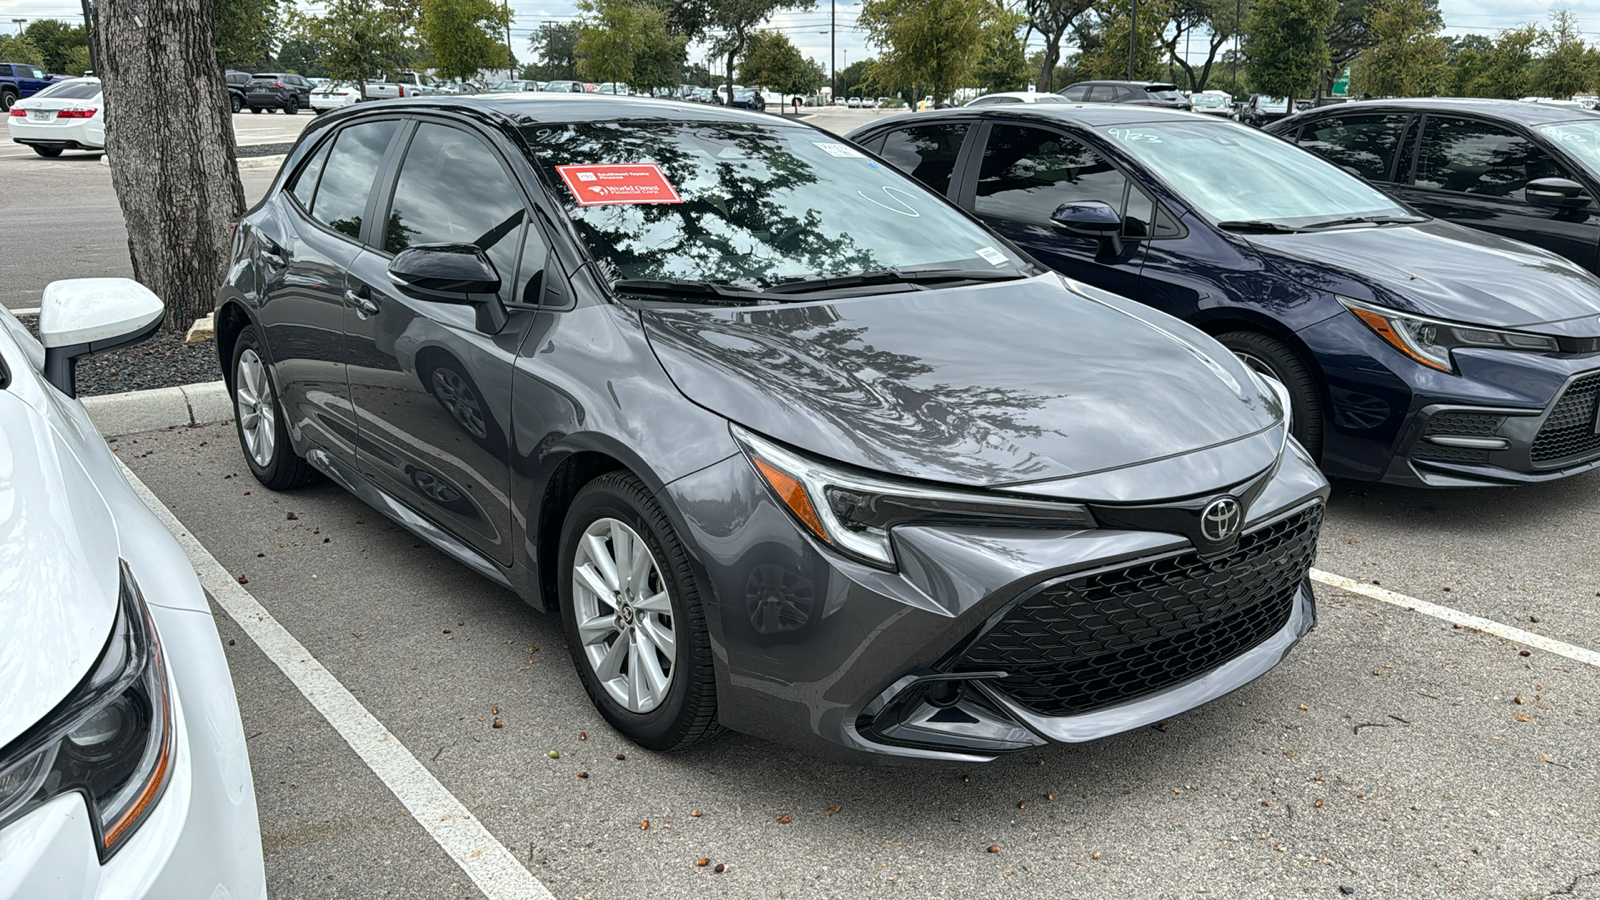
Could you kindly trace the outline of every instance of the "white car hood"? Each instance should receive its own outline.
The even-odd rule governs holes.
[[[62,701],[88,672],[107,642],[117,609],[119,581],[118,542],[114,519],[101,495],[65,441],[39,412],[8,390],[0,389],[0,747],[4,747]]]

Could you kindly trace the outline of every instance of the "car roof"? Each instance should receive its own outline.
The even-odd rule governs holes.
[[[435,96],[386,100],[379,104],[360,104],[342,112],[341,118],[366,106],[394,109],[456,111],[481,117],[484,113],[497,113],[510,119],[529,123],[546,122],[559,123],[615,120],[629,118],[690,122],[744,122],[793,127],[795,122],[751,111],[636,95],[600,95],[588,93],[541,92],[513,94],[462,96]]]
[[[1025,104],[972,107],[897,115],[872,124],[874,129],[883,124],[905,124],[917,121],[930,121],[935,118],[973,116],[1006,116],[1069,123],[1092,128],[1101,126],[1148,123],[1163,121],[1182,121],[1226,124],[1226,120],[1207,114],[1150,106],[1107,103],[1069,103],[1065,104]]]
[[[1595,119],[1598,114],[1589,110],[1512,100],[1469,98],[1411,98],[1407,99],[1369,100],[1335,105],[1340,113],[1379,111],[1418,111],[1449,112],[1491,117],[1530,126]],[[1308,120],[1315,115],[1322,115],[1335,107],[1320,107],[1284,120],[1277,127],[1288,127],[1292,122]]]
[[[1112,85],[1138,87],[1160,86],[1177,87],[1172,82],[1160,81],[1126,80],[1110,79],[1075,81],[1070,87],[1080,84],[1087,85]]]

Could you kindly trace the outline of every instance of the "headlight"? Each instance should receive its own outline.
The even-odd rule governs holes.
[[[126,564],[122,563],[119,610],[109,641],[87,678],[57,708],[0,753],[0,828],[61,794],[76,791],[84,795],[89,810],[102,863],[122,847],[154,807],[169,780],[173,754],[173,720],[161,647],[146,606]]]
[[[1096,523],[1088,509],[1078,504],[996,495],[984,492],[934,488],[853,471],[787,449],[734,425],[731,430],[757,473],[807,531],[842,553],[878,567],[893,569],[896,563],[888,533],[893,526],[912,522],[951,521],[980,521],[997,524],[1076,529],[1094,528]]]
[[[1340,302],[1382,338],[1408,356],[1420,363],[1442,371],[1454,372],[1451,350],[1467,348],[1483,348],[1540,352],[1559,352],[1559,343],[1555,337],[1444,321],[1399,312],[1341,297]]]

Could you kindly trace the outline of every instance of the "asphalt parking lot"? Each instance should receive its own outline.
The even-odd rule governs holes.
[[[1537,487],[1467,493],[1336,483],[1319,551],[1318,569],[1561,643],[1518,641],[1319,584],[1319,626],[1280,667],[1237,693],[1163,724],[1082,746],[1043,748],[981,767],[859,768],[824,763],[729,732],[682,754],[656,755],[628,746],[598,717],[579,684],[559,625],[435,551],[329,483],[285,495],[262,489],[245,468],[232,425],[220,424],[114,437],[116,453],[224,569],[233,593],[251,598],[304,649],[258,644],[262,620],[217,609],[252,756],[272,896],[523,896],[511,882],[473,877],[472,852],[459,865],[436,837],[440,828],[396,799],[408,787],[382,777],[286,673],[317,662],[503,847],[555,897],[988,897],[1369,896],[1600,897],[1600,668],[1584,660],[1600,648],[1600,563],[1594,557],[1600,474]],[[0,153],[0,210],[38,223],[35,252],[0,255],[0,303],[33,306],[45,281],[66,275],[127,274],[125,239],[104,167],[18,157]],[[828,110],[817,123],[844,132],[874,113]],[[267,187],[272,170],[244,172],[251,201]]]

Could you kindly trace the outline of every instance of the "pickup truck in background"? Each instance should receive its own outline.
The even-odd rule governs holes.
[[[9,111],[17,100],[29,97],[35,93],[63,78],[47,74],[42,68],[30,64],[10,63],[0,63],[0,111]]]
[[[437,93],[436,89],[427,84],[420,74],[413,72],[401,72],[395,80],[391,80],[386,77],[366,82],[366,99],[371,100],[405,97],[425,96]]]

